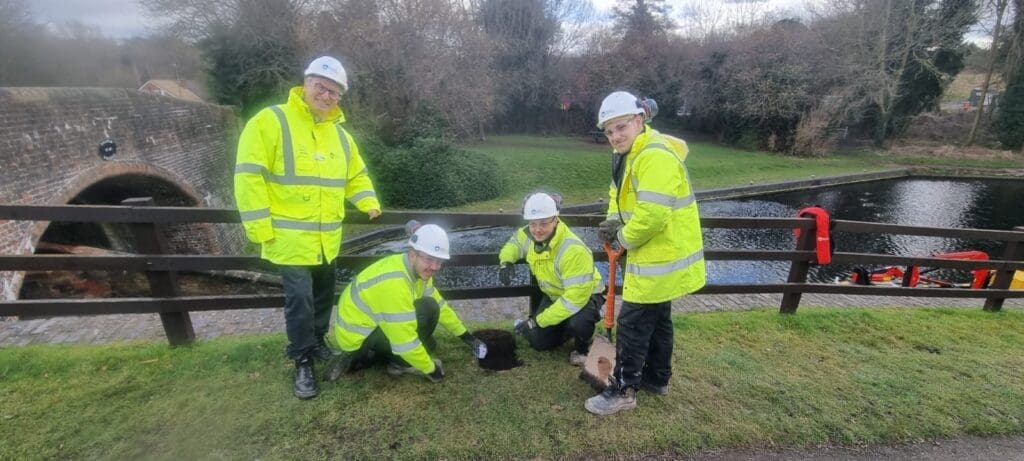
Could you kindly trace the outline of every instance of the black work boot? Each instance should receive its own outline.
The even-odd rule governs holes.
[[[307,399],[315,397],[318,393],[318,389],[313,367],[313,359],[309,354],[295,361],[295,365],[294,384],[293,389],[294,395],[300,399]]]

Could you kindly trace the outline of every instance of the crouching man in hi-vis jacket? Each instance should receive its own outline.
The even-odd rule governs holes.
[[[539,305],[530,306],[529,318],[515,322],[515,331],[524,336],[535,350],[549,350],[558,347],[570,337],[574,339],[574,347],[569,356],[569,363],[581,367],[586,359],[596,322],[600,319],[599,307],[604,303],[602,277],[594,267],[592,251],[559,218],[558,197],[543,193],[536,193],[528,196],[524,202],[523,215],[528,225],[518,229],[500,251],[499,258],[500,263],[499,276],[501,282],[508,286],[511,282],[516,262],[525,259],[545,296],[540,299]]]
[[[331,321],[331,327],[326,339],[335,355],[329,368],[328,378],[333,382],[343,373],[369,367],[376,363],[387,363],[387,373],[396,376],[408,373],[421,375],[433,382],[440,382],[444,377],[441,361],[433,356],[436,346],[433,334],[438,323],[465,342],[477,358],[485,358],[487,351],[486,345],[469,333],[456,314],[435,288],[432,277],[450,257],[448,236],[440,227],[431,224],[421,225],[413,221],[406,228],[411,234],[409,241],[410,249],[405,253],[385,257],[360,272],[342,293]]]

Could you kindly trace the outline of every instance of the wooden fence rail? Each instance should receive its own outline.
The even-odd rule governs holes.
[[[162,228],[169,224],[196,223],[239,223],[236,210],[177,207],[153,207],[150,199],[129,199],[121,206],[67,205],[62,206],[0,205],[0,220],[130,223],[140,254],[92,256],[54,255],[0,255],[0,271],[85,270],[127,271],[146,273],[152,297],[92,299],[51,299],[0,301],[0,316],[44,315],[48,316],[132,313],[160,313],[170,344],[182,344],[195,340],[188,312],[197,311],[283,307],[284,295],[248,295],[180,296],[175,273],[188,271],[271,270],[273,266],[253,256],[197,255],[166,255]],[[916,288],[808,283],[807,276],[816,258],[814,250],[814,219],[807,218],[704,217],[701,225],[706,229],[802,229],[802,237],[793,250],[705,249],[706,261],[789,261],[791,266],[785,283],[757,284],[708,284],[697,294],[729,294],[782,293],[781,313],[795,313],[803,293],[843,294],[848,295],[974,298],[985,299],[984,310],[999,311],[1007,298],[1024,298],[1024,291],[1009,289],[1014,271],[1024,269],[1024,227],[1011,230],[952,229],[834,220],[831,232],[909,235],[1007,242],[1006,250],[998,259],[985,261],[947,259],[930,257],[834,252],[833,264],[890,265],[911,265],[963,270],[986,269],[997,271],[994,283],[986,290],[955,288]],[[372,223],[360,212],[346,215],[346,224],[401,225],[412,219],[438,224],[450,229],[489,226],[522,226],[519,214],[451,213],[389,211]],[[447,299],[467,299],[538,296],[540,290],[534,284],[521,286],[441,289]],[[498,259],[495,253],[454,254],[447,266],[475,266],[494,265]],[[337,267],[357,270],[372,263],[378,256],[341,255]],[[600,215],[566,214],[561,217],[570,226],[594,227],[604,218]],[[608,261],[605,253],[594,252],[596,261]]]

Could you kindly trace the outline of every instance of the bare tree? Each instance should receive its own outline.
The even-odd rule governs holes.
[[[679,24],[683,35],[694,39],[702,44],[723,43],[746,36],[766,27],[787,16],[783,10],[770,7],[767,2],[749,1],[712,2],[696,0],[687,0],[677,7],[680,13]]]
[[[836,62],[837,70],[847,77],[846,88],[841,94],[845,99],[844,106],[862,120],[867,120],[873,127],[876,146],[903,127],[907,118],[934,104],[950,74],[959,71],[958,66],[943,67],[944,57],[962,45],[962,38],[968,26],[975,21],[976,6],[973,0],[938,0],[911,2],[896,0],[838,0],[831,5],[831,14],[819,18],[815,26],[834,55],[845,58]]]
[[[398,135],[416,113],[431,113],[448,121],[452,130],[461,135],[480,134],[481,123],[489,120],[495,109],[495,89],[490,63],[492,54],[489,40],[475,20],[467,4],[452,0],[344,0],[326,4],[312,31],[307,31],[310,49],[320,53],[332,53],[344,57],[353,81],[348,103],[364,113],[381,133]]]
[[[152,17],[167,21],[167,29],[176,36],[195,41],[199,40],[208,36],[215,26],[232,23],[237,14],[240,0],[225,0],[212,2],[204,0],[137,0]]]
[[[1003,17],[1007,7],[1009,0],[991,0],[985,3],[995,12],[995,24],[992,33],[992,43],[991,47],[992,51],[981,90],[981,95],[977,110],[966,143],[969,146],[974,144],[979,126],[982,118],[993,72],[995,68],[997,55],[996,50],[999,45],[1000,35]]]

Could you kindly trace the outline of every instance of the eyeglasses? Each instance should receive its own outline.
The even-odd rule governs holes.
[[[616,122],[613,126],[607,126],[604,131],[605,136],[609,138],[615,134],[620,133],[626,130],[634,120],[637,115],[635,115],[627,119]]]
[[[532,220],[528,223],[530,228],[542,228],[547,226],[557,221],[556,217],[546,219],[538,220]]]
[[[447,261],[442,259],[438,258],[417,250],[417,254],[427,263],[428,267],[434,267],[439,268]]]
[[[327,95],[333,99],[338,100],[341,98],[342,93],[329,88],[319,82],[314,82],[314,89],[319,93]]]

